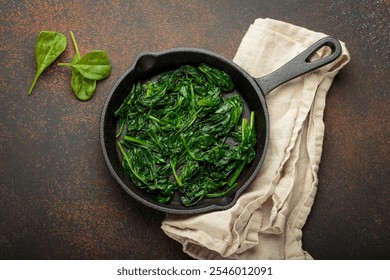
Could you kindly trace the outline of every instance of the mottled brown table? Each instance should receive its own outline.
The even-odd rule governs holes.
[[[232,59],[248,27],[256,18],[265,17],[281,20],[334,36],[346,43],[351,55],[351,61],[335,79],[328,96],[324,119],[326,127],[318,190],[314,206],[303,230],[303,247],[316,259],[388,259],[390,255],[390,144],[390,56],[390,1],[338,1],[334,0],[318,1],[248,1],[75,1],[63,0],[41,1],[1,0],[0,144],[0,259],[188,259],[179,244],[167,237],[159,228],[165,214],[142,206],[123,191],[110,175],[101,154],[98,129],[102,105],[111,87],[139,52],[161,50],[173,47],[198,47],[208,49]],[[81,53],[97,49],[107,50],[113,66],[112,76],[98,84],[98,89],[93,99],[87,102],[78,101],[71,92],[69,68],[50,67],[40,78],[32,95],[26,95],[35,72],[34,45],[40,30],[55,30],[68,35],[71,29],[77,38]],[[58,60],[69,61],[73,55],[73,47],[68,47]]]

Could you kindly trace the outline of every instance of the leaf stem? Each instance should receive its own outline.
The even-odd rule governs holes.
[[[176,162],[173,162],[172,160],[172,156],[170,159],[170,163],[174,177],[175,177],[175,179],[180,187],[184,185],[183,184],[181,180],[176,171]]]
[[[120,142],[118,142],[118,146],[120,150],[122,155],[125,159],[125,160],[127,163],[131,171],[143,184],[147,184],[135,171],[132,166],[129,158],[128,157],[128,156],[123,148],[123,147]]]
[[[72,40],[74,47],[76,53],[78,57],[81,57],[79,51],[78,46],[73,33],[74,32],[70,31],[71,40]]]
[[[245,165],[246,160],[243,160],[235,171],[231,179],[228,184],[230,186],[231,186],[235,183],[242,171]]]
[[[245,132],[248,125],[248,120],[245,118],[243,118],[242,121],[242,125],[241,129],[242,127],[241,134],[241,140],[244,141],[245,137]]]
[[[214,198],[224,196],[226,195],[231,191],[237,186],[237,183],[236,183],[232,185],[229,188],[223,192],[217,193],[207,193],[205,196],[205,197],[210,198]]]
[[[253,111],[252,110],[250,117],[250,126],[249,124],[250,128],[250,129],[254,129],[255,116],[255,112]]]
[[[73,65],[70,63],[58,63],[57,66],[66,66],[70,67]]]
[[[143,146],[145,146],[149,148],[154,148],[152,147],[154,146],[149,143],[143,140],[133,137],[126,135],[123,139],[129,142],[131,142],[139,144]]]
[[[165,123],[159,119],[151,115],[148,115],[148,118],[157,123],[161,125],[165,125],[167,123]]]
[[[195,160],[198,161],[202,161],[202,159],[201,158],[197,158],[195,155],[190,149],[186,142],[184,137],[181,135],[180,137],[183,143],[185,148],[190,156]]]
[[[123,118],[121,118],[120,121],[120,125],[119,130],[116,135],[116,138],[119,138],[123,131],[124,126],[125,124]]]
[[[38,71],[35,76],[32,84],[28,92],[28,94],[29,96],[32,92],[33,88],[34,88],[37,81],[40,75],[40,74]]]

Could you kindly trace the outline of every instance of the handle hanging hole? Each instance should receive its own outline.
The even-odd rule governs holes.
[[[308,63],[320,60],[322,58],[324,58],[332,54],[332,48],[326,45],[324,46],[323,46],[319,49],[312,52],[305,60],[306,63]],[[324,55],[319,55],[322,54]]]

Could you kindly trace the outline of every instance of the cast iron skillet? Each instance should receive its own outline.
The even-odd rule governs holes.
[[[335,60],[341,53],[341,45],[335,38],[325,37],[314,44],[277,70],[261,78],[253,78],[237,65],[231,61],[214,53],[202,49],[182,48],[177,48],[155,53],[143,53],[138,56],[130,67],[118,80],[110,92],[103,106],[100,124],[100,139],[103,155],[110,172],[123,189],[134,198],[144,204],[155,209],[169,213],[182,214],[189,214],[228,209],[234,205],[240,195],[254,179],[264,160],[268,145],[270,127],[267,107],[264,97],[273,89],[289,80],[325,65]],[[223,70],[231,76],[236,87],[236,91],[241,95],[244,102],[244,116],[249,117],[249,111],[255,111],[255,118],[257,141],[255,149],[257,155],[250,165],[244,169],[239,178],[237,188],[225,197],[204,199],[197,205],[190,207],[186,207],[181,204],[179,197],[174,197],[170,204],[162,204],[155,201],[145,192],[137,189],[125,175],[122,170],[115,137],[118,121],[114,114],[130,91],[133,84],[139,81],[146,81],[169,70],[175,69],[185,64],[197,65],[201,63],[205,63]],[[310,57],[318,50],[325,46],[329,47],[331,51],[330,55],[315,61],[310,61]]]

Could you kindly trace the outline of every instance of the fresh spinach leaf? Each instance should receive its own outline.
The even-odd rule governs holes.
[[[87,78],[80,73],[78,69],[74,68],[72,68],[71,86],[73,91],[78,99],[83,100],[88,100],[92,97],[96,90],[96,80],[90,79]],[[75,54],[72,60],[72,63],[75,63],[79,61],[81,57],[76,40],[72,31],[70,31],[70,35],[72,40],[75,51]]]
[[[96,91],[96,80],[92,80],[85,77],[79,73],[77,69],[72,69],[72,71],[71,86],[77,98],[85,101],[90,99]]]
[[[111,71],[111,65],[108,57],[106,52],[101,50],[95,50],[81,57],[76,40],[72,31],[70,31],[70,35],[75,49],[75,54],[70,63],[58,63],[58,66],[67,66],[72,68],[71,87],[76,96],[80,100],[89,100],[94,94],[96,90],[96,81],[106,78],[110,75]]]
[[[88,79],[95,80],[101,80],[107,77],[111,74],[111,65],[108,56],[106,52],[102,50],[95,50],[90,52],[83,56],[79,59],[70,63],[58,63],[58,66],[66,66],[70,67],[79,71],[81,75]]]
[[[55,59],[66,49],[67,41],[66,36],[60,33],[52,31],[41,31],[38,38],[35,46],[36,62],[37,67],[36,68],[36,73],[34,79],[28,92],[29,96],[31,94],[36,83],[39,77],[46,68],[55,61]]]

